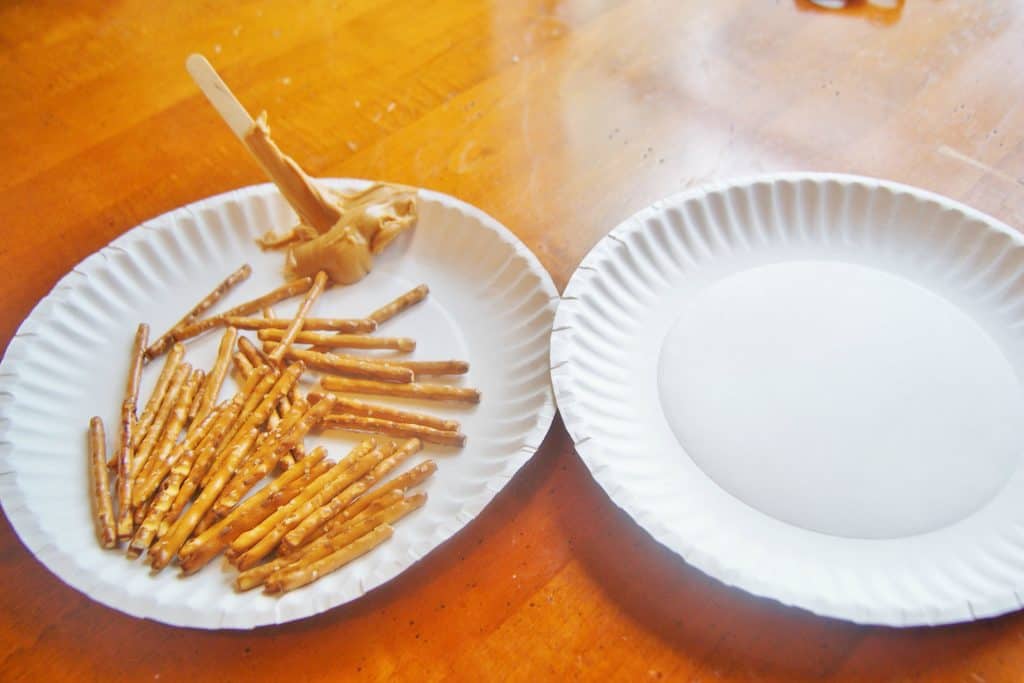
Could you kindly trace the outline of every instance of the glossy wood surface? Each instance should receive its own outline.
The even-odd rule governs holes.
[[[491,213],[526,241],[562,288],[585,252],[615,224],[656,199],[703,181],[780,170],[832,170],[887,177],[953,196],[1020,228],[1024,213],[1024,4],[997,0],[909,0],[887,13],[859,4],[841,13],[822,12],[806,0],[350,1],[298,3],[11,1],[0,3],[0,273],[0,341],[5,345],[37,300],[74,264],[142,220],[196,199],[264,179],[184,73],[183,58],[196,49],[207,54],[251,110],[267,109],[278,142],[315,174],[388,179],[449,192]],[[869,628],[823,619],[730,589],[701,574],[650,539],[594,483],[557,420],[542,449],[477,520],[398,579],[351,604],[301,622],[249,632],[200,632],[136,620],[93,603],[49,574],[20,544],[6,519],[0,524],[0,679],[6,680],[465,680],[912,681],[1024,681],[1024,614],[931,630]]]

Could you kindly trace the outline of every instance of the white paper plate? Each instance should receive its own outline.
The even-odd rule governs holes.
[[[572,278],[555,315],[551,353],[556,400],[579,453],[607,493],[659,541],[702,570],[731,585],[824,615],[865,622],[895,625],[932,624],[976,619],[1019,609],[1024,588],[1024,475],[1020,467],[1024,433],[1024,404],[1020,382],[1024,352],[1024,241],[994,219],[940,196],[901,185],[851,176],[794,173],[706,187],[659,202],[618,226],[589,253]]]
[[[146,320],[159,335],[226,274],[245,261],[252,264],[255,274],[227,300],[237,303],[281,284],[282,253],[261,253],[252,239],[269,229],[290,227],[295,217],[270,184],[225,193],[178,209],[135,228],[78,265],[37,306],[11,341],[0,370],[0,502],[19,536],[40,561],[71,586],[118,610],[171,624],[205,628],[246,628],[303,618],[351,600],[396,576],[472,520],[538,448],[555,414],[547,363],[550,330],[557,294],[549,276],[526,246],[495,220],[456,199],[431,191],[420,191],[421,218],[416,229],[390,246],[367,279],[351,287],[331,289],[317,302],[316,314],[337,317],[360,316],[423,281],[432,291],[425,302],[381,326],[381,333],[415,337],[418,342],[415,358],[467,358],[472,368],[464,383],[481,388],[484,400],[476,409],[430,407],[460,420],[469,442],[463,451],[428,447],[423,454],[438,461],[438,471],[425,486],[429,503],[398,525],[393,539],[347,568],[298,591],[273,599],[257,591],[237,595],[231,588],[232,572],[213,565],[185,580],[171,567],[153,578],[144,565],[98,547],[91,527],[87,489],[85,438],[88,416],[98,413],[108,426],[108,442],[113,446],[128,352],[137,322]],[[187,359],[200,367],[210,367],[219,335],[213,333],[188,345]],[[327,435],[328,450],[335,459],[354,441]],[[145,397],[159,372],[159,361],[145,370],[142,390]],[[336,180],[331,185],[345,191],[363,187],[365,182]],[[288,313],[297,303],[280,304],[280,313]]]

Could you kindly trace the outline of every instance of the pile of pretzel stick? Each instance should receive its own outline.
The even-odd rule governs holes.
[[[386,350],[402,355],[416,349],[414,338],[374,336],[378,326],[425,299],[429,290],[422,284],[362,318],[318,318],[308,315],[329,283],[326,274],[295,280],[222,313],[203,315],[252,272],[247,264],[231,274],[152,344],[147,324],[140,324],[134,337],[114,454],[108,462],[104,424],[98,416],[90,419],[88,445],[91,496],[96,534],[102,547],[112,549],[126,543],[126,553],[132,560],[144,554],[154,573],[176,561],[184,574],[193,574],[222,553],[239,572],[234,582],[238,591],[263,586],[266,593],[278,594],[304,586],[362,556],[391,537],[394,523],[425,504],[427,494],[410,492],[436,471],[436,463],[427,459],[398,476],[388,477],[427,443],[462,448],[466,439],[457,421],[342,395],[365,395],[472,404],[480,402],[480,391],[466,387],[419,380],[423,377],[466,374],[470,364],[460,360],[426,361],[367,355],[365,351]],[[342,430],[366,435],[342,459],[332,460],[323,446],[306,451],[305,436],[315,430]],[[186,362],[186,341],[216,329],[223,330],[214,364],[207,371]],[[139,414],[140,377],[145,363],[167,355],[150,397]],[[298,295],[303,298],[292,318],[277,318],[270,306]],[[303,392],[301,379],[309,372],[321,373],[318,391]],[[237,387],[227,400],[219,400],[232,367]],[[255,342],[241,331],[256,331]]]

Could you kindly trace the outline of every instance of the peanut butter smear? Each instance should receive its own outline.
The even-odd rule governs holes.
[[[282,153],[270,137],[265,114],[261,114],[246,137],[247,146],[299,216],[301,223],[284,234],[268,233],[257,241],[265,250],[288,247],[287,268],[294,276],[314,275],[324,269],[334,283],[350,284],[362,279],[372,268],[374,255],[378,254],[401,233],[414,226],[418,217],[416,188],[378,182],[364,190],[350,194],[330,192],[327,197],[293,159]]]

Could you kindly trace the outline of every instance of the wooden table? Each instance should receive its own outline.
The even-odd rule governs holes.
[[[481,207],[513,230],[534,250],[561,288],[585,252],[616,223],[660,197],[711,179],[792,169],[845,171],[892,178],[953,196],[1018,227],[1024,219],[1024,6],[991,0],[909,0],[900,11],[823,13],[804,0],[746,0],[388,1],[229,3],[78,2],[7,2],[0,5],[0,154],[5,166],[0,181],[0,339],[5,345],[37,300],[75,263],[146,218],[202,197],[264,180],[185,75],[183,58],[195,49],[207,53],[251,109],[267,108],[278,140],[315,174],[386,179],[441,190]],[[5,520],[0,532],[0,680],[157,680],[516,679],[838,681],[1024,681],[1024,615],[928,630],[868,628],[826,620],[721,586],[654,542],[598,490],[557,420],[542,449],[475,522],[402,576],[357,602],[301,622],[249,632],[199,632],[132,619],[92,602],[55,579],[26,552]]]

